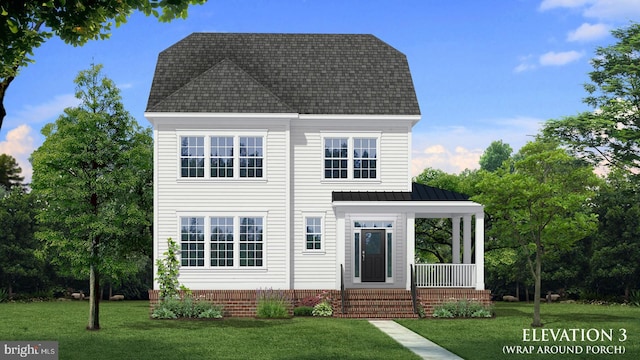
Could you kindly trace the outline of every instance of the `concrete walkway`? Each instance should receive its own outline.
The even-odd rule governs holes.
[[[419,356],[423,359],[432,360],[462,360],[462,358],[454,354],[434,343],[410,330],[391,320],[369,320],[369,322],[398,342]]]

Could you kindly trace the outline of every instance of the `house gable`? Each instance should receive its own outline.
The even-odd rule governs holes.
[[[147,107],[147,112],[266,113],[294,112],[301,114],[418,115],[420,112],[406,56],[372,35],[306,34],[258,34],[194,33],[165,50],[159,56]],[[242,94],[231,95],[230,90],[239,90]]]
[[[225,59],[196,77],[149,110],[157,112],[198,112],[251,113],[267,112],[272,113],[289,113],[293,112],[291,108],[270,91],[235,64],[230,59]]]

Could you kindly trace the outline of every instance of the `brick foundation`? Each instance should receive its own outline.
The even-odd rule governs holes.
[[[365,318],[408,318],[417,317],[413,310],[410,292],[402,289],[352,289],[346,290],[344,315],[342,311],[341,294],[339,290],[283,290],[284,295],[290,300],[289,313],[293,316],[293,307],[299,305],[300,301],[306,297],[315,296],[325,292],[331,300],[334,311],[334,317]],[[192,296],[196,299],[223,306],[223,316],[228,317],[255,317],[257,290],[192,290]],[[447,302],[455,301],[464,299],[472,301],[477,301],[485,305],[491,304],[490,290],[479,291],[472,289],[417,289],[417,296],[427,316],[432,314],[434,306]],[[152,309],[159,301],[159,290],[149,290],[150,308]]]

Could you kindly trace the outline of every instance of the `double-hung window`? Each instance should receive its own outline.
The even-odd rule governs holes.
[[[322,217],[305,217],[305,251],[322,250]]]
[[[256,268],[265,266],[265,259],[264,216],[185,216],[180,218],[181,250],[181,266],[189,268]]]
[[[324,179],[348,179],[352,180],[367,179],[378,179],[379,170],[378,165],[378,149],[379,137],[335,137],[331,136],[323,138],[324,146]]]
[[[190,178],[200,178],[204,177],[205,161],[204,148],[204,137],[188,136],[181,138],[181,177]]]
[[[261,135],[257,136],[229,135],[222,134],[211,136],[180,136],[180,178],[236,179],[247,178],[255,178],[259,179],[265,177],[265,137]]]
[[[233,178],[234,174],[233,167],[234,169],[234,151],[233,153],[234,145],[234,138],[230,136],[212,136],[210,139],[210,173],[212,178]]]
[[[205,234],[204,217],[181,217],[181,266],[198,267],[204,266],[205,254]]]

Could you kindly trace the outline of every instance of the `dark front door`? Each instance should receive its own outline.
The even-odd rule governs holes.
[[[361,246],[362,252],[361,256],[362,264],[362,282],[385,282],[385,244],[384,240],[385,236],[385,230],[362,230],[361,235]]]

